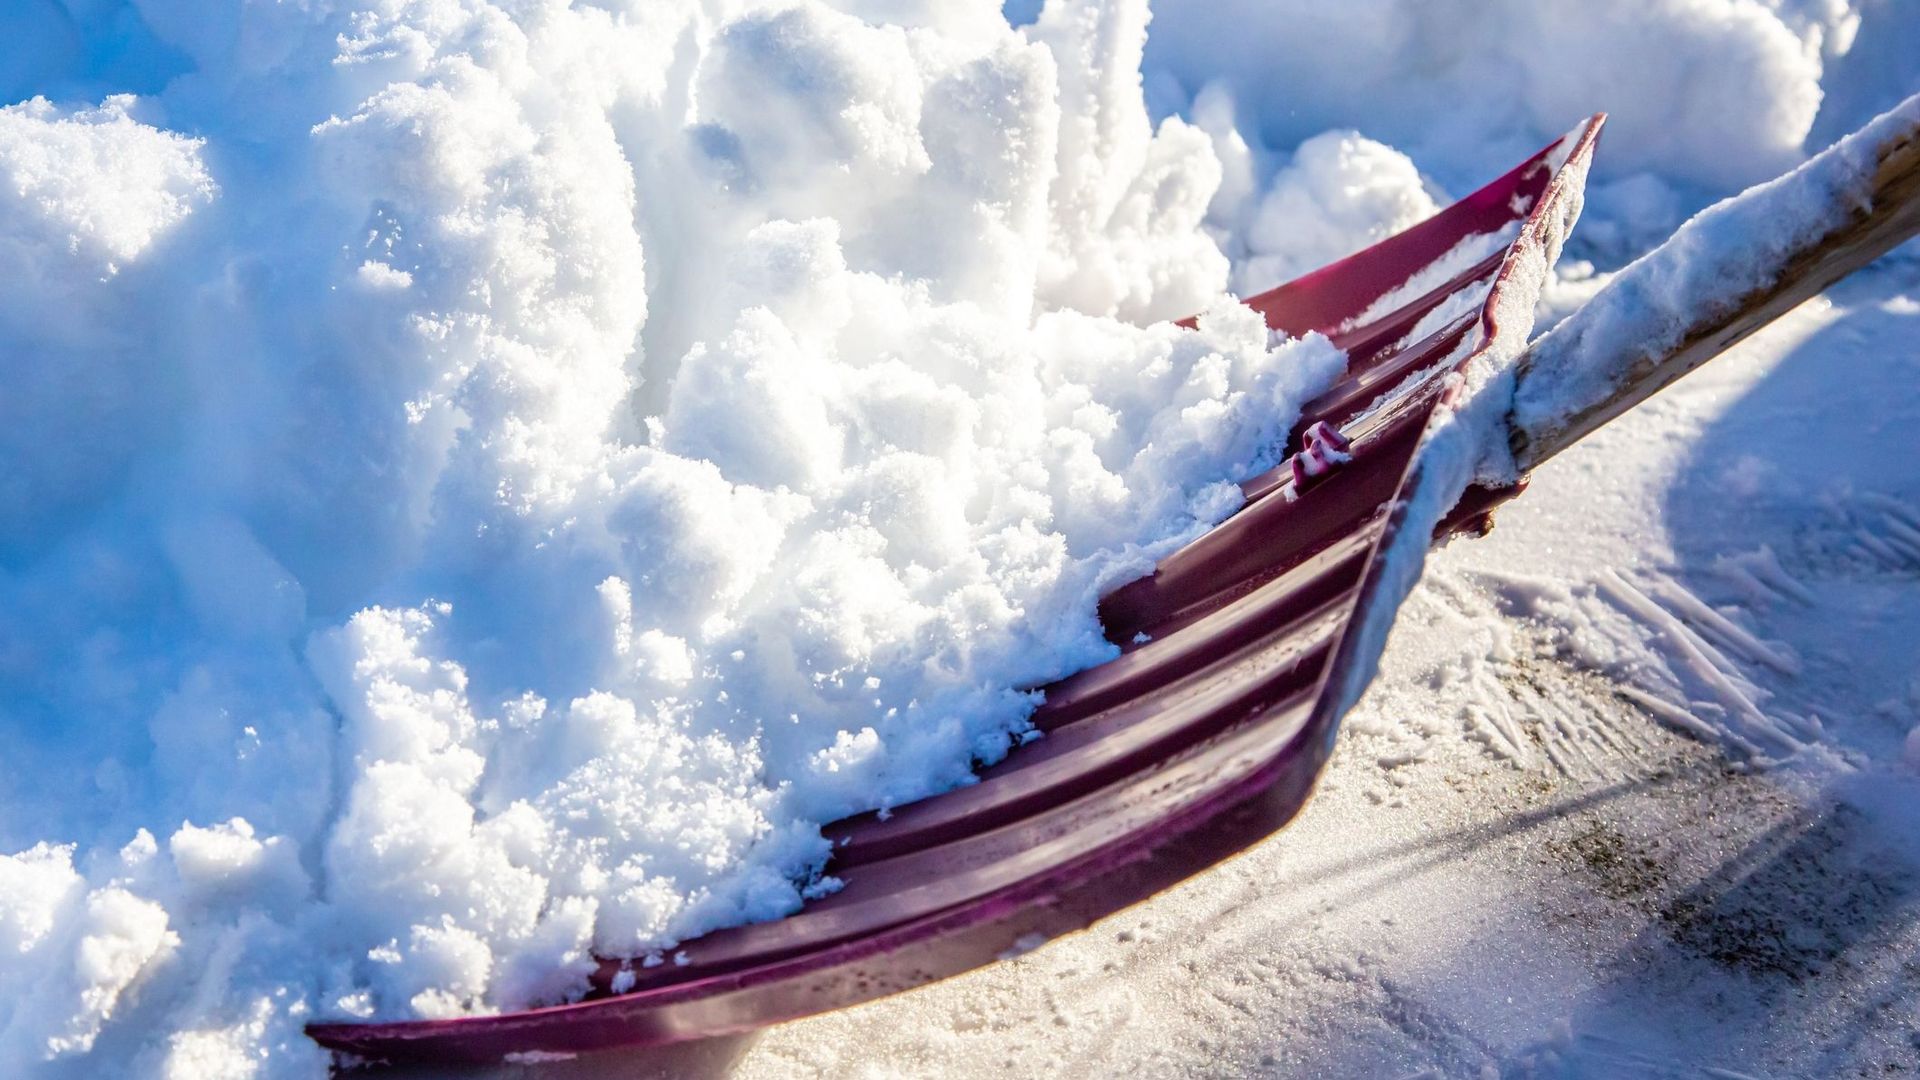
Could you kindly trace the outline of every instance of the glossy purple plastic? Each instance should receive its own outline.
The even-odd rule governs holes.
[[[980,782],[879,816],[861,815],[826,827],[837,846],[829,869],[846,887],[784,919],[714,933],[684,945],[677,963],[604,962],[585,1001],[505,1015],[432,1021],[312,1024],[313,1039],[363,1060],[473,1062],[661,1045],[740,1032],[864,1001],[945,978],[1074,930],[1148,897],[1269,835],[1290,820],[1307,799],[1330,751],[1342,706],[1330,686],[1373,660],[1346,630],[1373,596],[1376,555],[1395,524],[1418,444],[1448,374],[1492,336],[1494,309],[1516,246],[1580,195],[1574,182],[1550,182],[1591,154],[1599,123],[1588,124],[1419,226],[1249,301],[1277,330],[1324,333],[1350,352],[1345,378],[1306,408],[1287,449],[1313,421],[1328,421],[1351,438],[1353,460],[1296,492],[1288,462],[1244,484],[1250,500],[1240,512],[1102,602],[1101,619],[1123,655],[1051,686],[1033,720],[1046,735],[980,773]],[[1470,237],[1518,225],[1516,242],[1391,311],[1361,322],[1362,313]],[[1486,288],[1482,304],[1418,340],[1408,340],[1419,320],[1466,288]],[[1470,491],[1441,528],[1473,528],[1507,492]]]

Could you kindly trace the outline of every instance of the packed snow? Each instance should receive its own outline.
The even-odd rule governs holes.
[[[1920,17],[1894,0],[1655,0],[1634,4],[1191,3],[1137,0],[930,0],[252,4],[177,0],[27,0],[0,13],[0,33],[36,46],[0,55],[0,581],[0,722],[13,764],[0,785],[0,1073],[29,1075],[322,1076],[327,1060],[299,1031],[310,1018],[442,1016],[563,1000],[582,991],[593,953],[658,955],[705,929],[778,916],[831,888],[819,823],[959,785],[1022,739],[1032,686],[1106,658],[1094,598],[1237,508],[1237,479],[1272,463],[1276,439],[1343,360],[1324,340],[1276,340],[1233,300],[1402,229],[1598,109],[1613,114],[1575,254],[1605,268],[1622,263],[1713,198],[1775,174],[1913,90],[1920,71],[1896,42]],[[1569,652],[1661,720],[1740,753],[1727,686],[1753,706],[1761,673],[1685,666],[1595,613],[1593,594],[1507,586],[1502,601],[1562,617]],[[1599,587],[1640,614],[1682,608],[1736,655],[1794,665],[1787,648],[1624,579]],[[1377,704],[1360,708],[1390,778],[1460,749],[1439,726],[1401,747]],[[1920,738],[1805,720],[1786,724],[1805,743],[1820,729],[1892,769]],[[1467,724],[1497,768],[1532,766],[1525,739],[1492,717]],[[1730,581],[1799,582],[1760,549],[1725,553]],[[1383,694],[1403,703],[1423,675],[1389,658]],[[1911,279],[1897,279],[1877,316],[1904,328]],[[1577,301],[1607,276],[1587,265],[1553,288]],[[914,1065],[856,1026],[851,1042],[910,1072]],[[1892,661],[1874,675],[1918,726]],[[1468,672],[1510,663],[1513,644],[1494,641]],[[1871,488],[1911,507],[1911,476]],[[1631,534],[1653,519],[1643,507],[1609,520]],[[822,1072],[858,1066],[804,1043]],[[1908,551],[1884,528],[1862,550]],[[1198,334],[1163,322],[1204,310]],[[965,989],[917,996],[946,1010]]]

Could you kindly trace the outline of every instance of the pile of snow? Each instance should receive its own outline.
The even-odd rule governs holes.
[[[1358,204],[1380,200],[1383,178],[1418,161],[1430,190],[1462,195],[1490,178],[1488,168],[1523,158],[1594,112],[1610,115],[1582,245],[1615,263],[1659,240],[1699,206],[1797,165],[1823,104],[1823,76],[1845,63],[1857,40],[1911,34],[1907,26],[1861,26],[1900,19],[1894,4],[1857,4],[1839,0],[1651,0],[1598,4],[1574,0],[1500,0],[1490,3],[1436,4],[1413,0],[1362,0],[1334,5],[1308,0],[1159,0],[1147,58],[1150,90],[1163,110],[1183,112],[1224,140],[1223,159],[1244,155],[1250,179],[1223,191],[1213,222],[1238,264],[1290,249],[1287,237],[1342,213],[1338,196],[1304,201],[1266,180],[1314,153],[1325,155],[1335,132],[1356,158],[1404,154],[1410,163],[1366,170],[1347,182]],[[1878,101],[1860,101],[1826,138],[1837,137],[1905,95],[1882,93]],[[1236,277],[1236,288],[1261,290],[1281,281],[1256,265]],[[1417,203],[1421,187],[1400,179],[1401,198]],[[1283,262],[1267,268],[1284,276],[1302,265]],[[1912,68],[1903,59],[1878,66]]]
[[[264,1060],[297,1072],[323,1065],[298,1028],[312,1016],[440,1016],[563,1000],[582,991],[593,953],[647,954],[714,927],[779,916],[826,889],[821,821],[953,787],[1022,737],[1035,685],[1110,656],[1093,615],[1097,593],[1237,507],[1236,478],[1271,463],[1277,438],[1343,361],[1325,340],[1280,341],[1224,294],[1228,262],[1200,227],[1221,175],[1207,135],[1177,119],[1152,125],[1139,88],[1146,4],[1059,3],[1037,27],[1015,32],[991,3],[891,4],[885,23],[822,4],[581,7],[442,3],[329,10],[197,3],[142,3],[145,26],[193,66],[156,96],[77,106],[35,98],[0,110],[0,258],[17,286],[0,308],[10,391],[0,403],[0,715],[16,762],[0,806],[0,1067],[238,1076]],[[1197,334],[1154,321],[1212,307]]]
[[[1722,186],[1761,180],[1795,163],[1820,106],[1823,58],[1849,50],[1861,15],[1840,0],[1647,0],[1609,5],[1521,0],[1444,7],[1411,0],[1363,0],[1336,8],[1303,0],[1162,0],[1149,59],[1195,89],[1218,78],[1244,102],[1288,101],[1288,109],[1260,109],[1253,126],[1269,145],[1290,146],[1329,128],[1355,126],[1421,157],[1438,156],[1446,168],[1482,169],[1488,143],[1520,148],[1603,108],[1612,116],[1607,174],[1655,171],[1665,178]]]
[[[0,724],[12,766],[1,787],[0,1073],[318,1076],[325,1061],[299,1030],[311,1017],[438,1016],[561,1000],[581,990],[592,952],[647,954],[716,926],[781,915],[826,889],[820,821],[950,788],[1023,737],[1031,686],[1109,656],[1092,614],[1097,593],[1235,509],[1235,479],[1270,462],[1275,438],[1342,361],[1324,341],[1276,342],[1223,292],[1263,288],[1412,223],[1600,107],[1615,113],[1588,230],[1626,251],[1711,195],[1794,164],[1862,15],[1838,0],[1652,0],[1626,8],[1505,3],[1449,13],[1401,0],[1340,5],[1159,2],[1152,38],[1146,0],[1056,0],[1011,20],[992,0],[209,3],[205,0],[28,0],[0,14],[0,34],[46,46],[0,57],[0,358]],[[1856,105],[1891,91],[1864,73],[1847,84]],[[1153,323],[1206,309],[1198,334]]]

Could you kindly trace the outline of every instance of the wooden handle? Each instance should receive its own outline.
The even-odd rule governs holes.
[[[1521,475],[1749,336],[1769,322],[1920,232],[1920,96],[1916,96],[1778,183],[1790,183],[1806,170],[1826,170],[1841,180],[1829,208],[1795,218],[1793,200],[1781,200],[1776,185],[1763,185],[1706,212],[1698,221],[1729,212],[1750,214],[1749,223],[1799,236],[1777,248],[1751,243],[1716,246],[1689,235],[1692,222],[1669,242],[1626,269],[1584,308],[1529,346],[1519,361],[1509,443]],[[1619,315],[1608,293],[1619,287],[1655,297],[1668,282],[1757,281],[1752,287],[1706,292],[1702,302],[1674,317],[1670,309],[1636,321]],[[1861,140],[1870,142],[1874,154],[1871,168],[1853,165],[1865,161]],[[1769,198],[1782,207],[1777,221]]]

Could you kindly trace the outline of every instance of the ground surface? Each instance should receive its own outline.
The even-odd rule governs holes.
[[[1378,684],[1351,718],[1320,793],[1292,827],[1246,854],[1077,936],[929,989],[662,1059],[610,1058],[505,1074],[814,1076],[1139,1075],[1682,1077],[1895,1076],[1920,1072],[1920,778],[1902,747],[1920,712],[1920,475],[1912,467],[1920,390],[1920,265],[1883,264],[1810,305],[1541,471],[1492,536],[1439,552],[1401,618]]]

